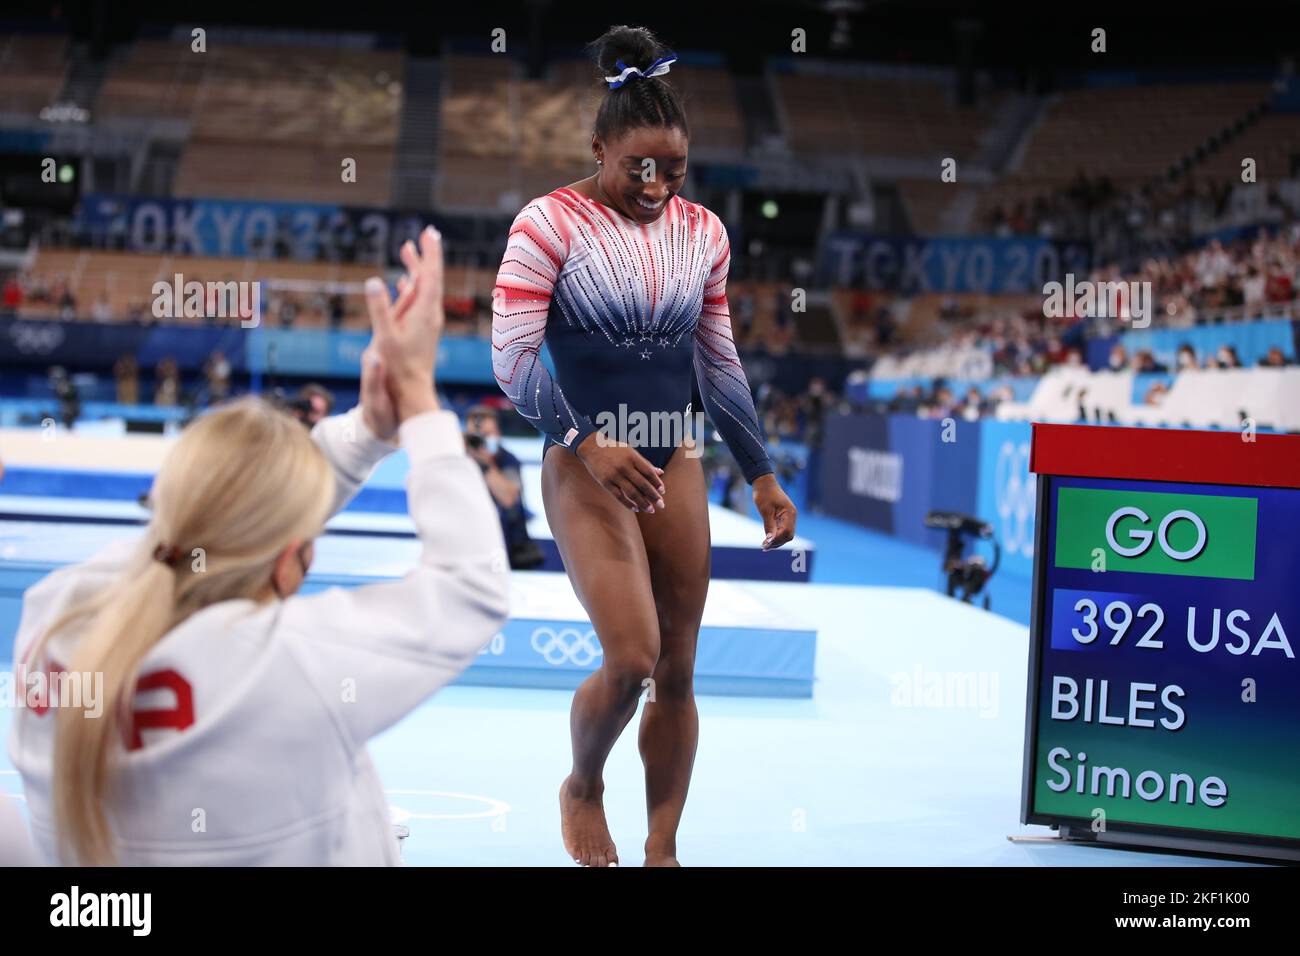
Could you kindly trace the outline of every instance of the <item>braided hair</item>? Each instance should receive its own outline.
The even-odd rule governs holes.
[[[639,76],[632,79],[616,89],[609,89],[599,106],[594,126],[595,135],[606,141],[617,137],[631,129],[645,127],[663,127],[678,128],[689,139],[689,129],[682,103],[675,90],[663,78]],[[623,66],[645,70],[668,50],[649,30],[643,27],[615,26],[587,46],[597,66],[602,85],[606,85],[604,77],[618,75],[621,71],[617,61],[622,61]]]

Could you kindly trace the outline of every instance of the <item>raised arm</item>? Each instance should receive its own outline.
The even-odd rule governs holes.
[[[336,494],[331,516],[339,513],[358,492],[376,465],[397,447],[376,436],[366,423],[362,405],[358,405],[346,413],[322,419],[313,427],[311,435],[333,467],[336,484]],[[363,368],[363,377],[368,373]]]
[[[404,420],[400,436],[412,462],[407,484],[410,511],[423,545],[419,563],[400,580],[350,589],[332,588],[319,594],[290,598],[280,619],[302,667],[353,748],[392,725],[463,672],[506,622],[509,573],[500,522],[477,465],[467,456],[455,414],[447,411],[428,411]]]
[[[352,487],[371,456],[380,452],[377,435],[400,423],[400,440],[412,463],[407,483],[409,507],[423,546],[418,564],[400,581],[289,598],[278,621],[303,670],[348,743],[355,747],[387,728],[461,673],[503,624],[507,616],[509,571],[499,519],[477,465],[467,456],[455,413],[439,409],[433,385],[437,343],[442,329],[442,250],[435,232],[421,237],[422,258],[409,243],[402,253],[412,276],[394,305],[382,283],[367,283],[367,303],[375,330],[371,354],[363,361],[362,418],[349,422],[344,415],[317,435],[334,465],[341,491]],[[392,418],[375,406],[384,400],[375,389],[382,376]]]
[[[569,247],[563,223],[558,220],[553,204],[542,198],[529,203],[514,220],[493,294],[493,370],[499,386],[523,416],[541,432],[573,451],[595,428],[589,419],[572,408],[540,359],[552,294]]]

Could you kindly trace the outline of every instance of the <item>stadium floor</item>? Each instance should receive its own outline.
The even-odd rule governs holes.
[[[1000,572],[990,582],[993,614],[943,597],[938,552],[807,510],[800,515],[799,532],[817,545],[811,583],[753,582],[767,604],[802,619],[818,631],[813,699],[701,696],[701,744],[679,842],[680,857],[687,865],[1207,865],[1205,859],[1073,846],[1012,844],[1006,835],[1023,832],[1047,835],[1047,828],[1019,826],[1030,585],[1027,580]],[[396,819],[410,828],[404,859],[414,865],[571,865],[559,839],[557,792],[568,766],[568,691],[453,686],[370,744]],[[611,754],[606,781],[606,810],[625,865],[640,864],[646,824],[643,781],[634,728],[629,727]],[[969,677],[981,694],[937,707],[907,707],[898,692],[933,675]],[[17,794],[22,789],[5,752],[0,752],[0,793]],[[11,713],[0,708],[0,735],[7,736]]]
[[[1223,861],[1074,846],[1012,844],[1007,834],[1049,831],[1018,825],[1028,631],[1024,626],[918,588],[853,585],[764,583],[764,598],[805,616],[820,629],[813,700],[701,697],[701,743],[679,841],[679,857],[688,865],[1016,865],[1040,866],[1211,865]],[[412,865],[571,865],[559,840],[557,794],[568,760],[568,691],[452,687],[373,742],[370,750],[388,790],[395,818],[411,828],[403,856]],[[610,756],[605,805],[624,865],[640,864],[646,823],[636,733],[629,727]],[[936,708],[903,706],[899,688],[935,673],[974,675],[982,692],[976,699]],[[869,533],[845,527],[843,536],[860,538],[845,559],[872,567],[934,568],[935,554],[923,550],[905,567]],[[6,754],[0,757],[0,791],[16,794],[21,788]],[[11,713],[0,710],[0,734],[7,735]]]

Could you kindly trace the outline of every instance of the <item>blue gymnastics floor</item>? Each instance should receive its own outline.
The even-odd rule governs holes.
[[[754,582],[765,604],[804,621],[818,631],[813,699],[700,696],[701,743],[679,840],[679,855],[686,865],[1022,865],[1026,866],[1221,865],[1201,858],[1073,846],[1012,844],[1007,834],[1049,834],[1047,828],[1019,826],[1030,582],[1001,573],[990,583],[994,614],[942,597],[938,553],[831,518],[804,512],[798,530],[818,546],[810,583]],[[557,790],[569,767],[568,690],[453,686],[373,742],[370,748],[388,792],[395,819],[411,828],[404,858],[414,865],[570,865],[559,838]],[[646,828],[643,783],[634,727],[629,726],[612,753],[607,769],[606,808],[624,865],[640,864]],[[978,695],[937,707],[911,707],[899,691],[934,676],[969,678]],[[22,792],[5,748],[0,748],[0,795]],[[11,712],[0,707],[0,737],[7,740]]]
[[[811,579],[813,584],[851,584],[914,587],[942,591],[946,582],[940,569],[941,555],[937,552],[907,541],[835,518],[803,511],[798,517],[799,533],[817,543],[817,561],[813,564]],[[999,570],[985,587],[991,598],[991,612],[1029,627],[1032,582],[1028,578]]]
[[[679,841],[679,856],[687,865],[1023,865],[1028,866],[1219,865],[1203,859],[1074,846],[1010,844],[1007,834],[1049,832],[1018,825],[1028,631],[1022,626],[921,589],[764,583],[764,599],[807,616],[820,630],[813,700],[701,697],[701,742]],[[452,687],[373,742],[371,749],[397,819],[410,827],[404,858],[412,865],[570,865],[559,838],[557,790],[568,769],[568,691]],[[633,727],[617,743],[607,768],[606,808],[624,865],[639,865],[646,830],[642,775]],[[934,673],[973,675],[984,692],[961,706],[905,707],[899,689]],[[20,787],[6,756],[0,754],[0,792],[17,793]],[[0,733],[7,737],[10,712],[0,710]]]

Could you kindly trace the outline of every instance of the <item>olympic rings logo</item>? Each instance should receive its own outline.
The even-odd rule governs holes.
[[[1029,472],[1030,447],[1028,442],[1017,443],[1007,440],[1000,447],[995,473],[996,510],[1000,520],[1002,546],[1010,552],[1032,559],[1034,552],[1034,536],[1037,476]]]
[[[10,339],[19,352],[26,354],[49,354],[61,345],[66,337],[62,327],[56,324],[34,323],[15,323],[9,329]]]
[[[549,627],[540,627],[534,630],[530,640],[531,647],[553,666],[568,664],[580,667],[587,667],[598,657],[602,656],[603,652],[596,638],[594,630],[589,629],[584,633],[575,628],[567,627],[557,631]]]

